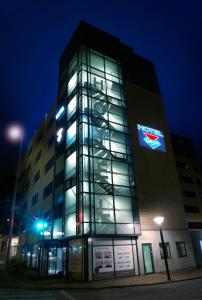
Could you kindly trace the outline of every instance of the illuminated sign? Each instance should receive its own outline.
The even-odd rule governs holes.
[[[150,148],[153,150],[166,151],[164,137],[163,133],[160,131],[143,125],[137,124],[138,135],[140,144],[145,147]]]

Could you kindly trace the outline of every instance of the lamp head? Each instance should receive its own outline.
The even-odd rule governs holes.
[[[153,219],[156,224],[160,226],[161,226],[164,221],[164,217],[160,216],[158,216]]]
[[[22,126],[21,126],[18,124],[13,124],[9,125],[6,129],[6,135],[8,139],[12,142],[19,142],[23,137],[24,130],[23,130]]]

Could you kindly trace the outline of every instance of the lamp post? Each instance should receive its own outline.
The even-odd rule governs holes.
[[[42,264],[44,253],[44,241],[45,231],[48,226],[48,223],[44,220],[39,220],[38,218],[36,219],[35,228],[41,233],[39,234],[43,236],[42,239],[39,252],[38,267],[38,276],[40,276],[42,269]]]
[[[160,216],[158,216],[153,219],[154,221],[159,227],[161,240],[163,251],[164,260],[166,269],[167,277],[167,279],[170,281],[171,280],[170,275],[168,264],[167,257],[167,253],[165,244],[164,240],[163,233],[161,226],[164,221],[164,217]]]
[[[12,238],[14,225],[15,213],[16,198],[18,181],[19,175],[19,170],[21,155],[22,149],[23,133],[24,135],[23,129],[20,125],[16,124],[13,124],[6,128],[6,135],[8,139],[10,142],[19,143],[19,149],[18,158],[16,175],[14,188],[12,202],[11,206],[10,219],[10,226],[9,230],[8,243],[6,261],[6,266],[8,269],[8,264],[10,256]]]

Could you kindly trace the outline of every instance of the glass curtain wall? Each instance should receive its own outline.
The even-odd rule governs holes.
[[[66,164],[65,223],[65,236],[72,236],[78,234],[134,234],[134,180],[133,159],[131,151],[130,138],[130,134],[128,124],[121,69],[119,62],[101,54],[86,48],[82,48],[69,64],[67,94],[68,92],[67,117],[66,146],[67,151]]]

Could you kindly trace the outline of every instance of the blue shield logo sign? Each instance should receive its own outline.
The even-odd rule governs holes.
[[[150,148],[153,150],[166,151],[165,145],[164,136],[162,132],[156,129],[151,128],[143,125],[137,124],[138,135],[140,144],[145,147]]]

